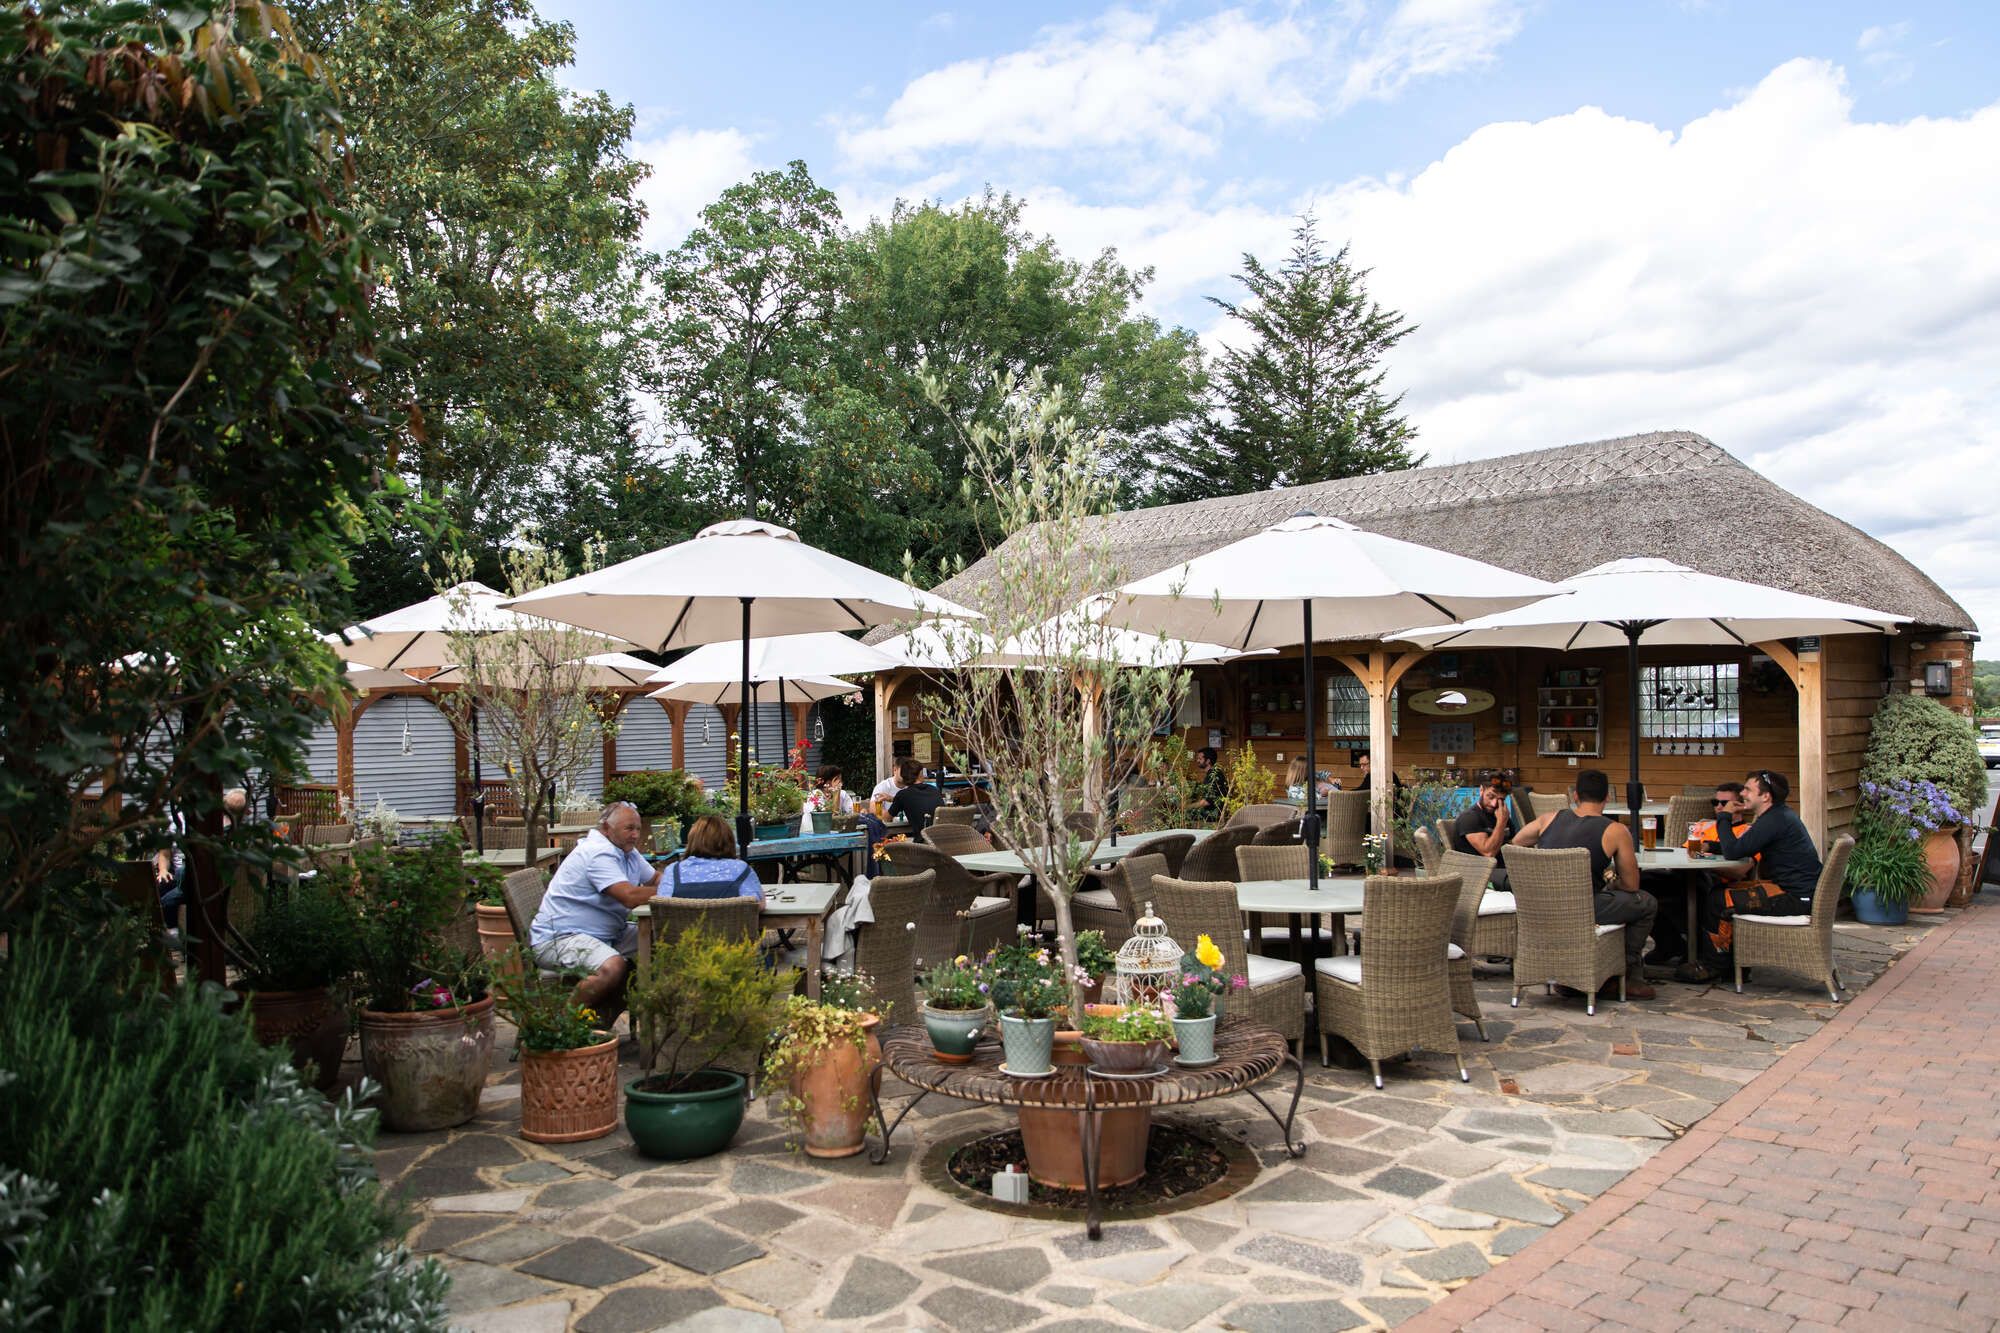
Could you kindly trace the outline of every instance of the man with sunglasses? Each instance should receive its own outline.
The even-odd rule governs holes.
[[[1755,874],[1711,888],[1703,905],[1704,963],[1710,979],[1731,969],[1732,918],[1738,915],[1781,916],[1809,916],[1821,868],[1820,855],[1800,817],[1788,807],[1789,781],[1771,770],[1756,770],[1746,777],[1742,793],[1744,808],[1754,822],[1739,835],[1732,818],[1717,819],[1716,841],[1723,856],[1732,859],[1755,858]]]
[[[1663,904],[1654,928],[1655,949],[1646,958],[1648,965],[1663,966],[1681,965],[1677,979],[1694,981],[1699,970],[1685,937],[1686,901],[1682,895],[1692,891],[1699,894],[1698,903],[1720,883],[1741,878],[1749,871],[1735,867],[1720,866],[1703,875],[1690,878],[1677,875],[1662,876],[1655,890]],[[1697,823],[1685,845],[1690,854],[1717,843],[1717,826],[1726,819],[1739,837],[1751,827],[1751,819],[1744,801],[1742,782],[1718,782],[1712,797],[1713,818]]]

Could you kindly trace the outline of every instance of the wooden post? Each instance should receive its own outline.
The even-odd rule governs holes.
[[[1824,853],[1827,845],[1828,815],[1827,750],[1827,713],[1821,652],[1812,651],[1795,654],[1785,643],[1775,641],[1756,644],[1755,648],[1770,655],[1796,686],[1798,709],[1798,761],[1793,804],[1817,847]]]
[[[893,750],[890,703],[899,680],[899,672],[878,672],[874,678],[874,737],[875,783],[879,784],[890,775]]]
[[[1086,737],[1094,737],[1102,731],[1104,726],[1100,706],[1104,690],[1102,679],[1093,673],[1079,673],[1075,683],[1083,698],[1082,728]],[[1102,763],[1092,763],[1085,772],[1083,793],[1085,810],[1097,810],[1102,807],[1104,796],[1104,767]]]
[[[685,701],[659,700],[670,721],[671,735],[671,761],[674,769],[686,771],[685,744],[686,724],[692,705]]]
[[[792,745],[798,746],[808,743],[809,739],[807,733],[812,705],[811,701],[801,702],[787,702],[792,716]]]
[[[339,711],[333,719],[336,731],[336,784],[350,806],[356,803],[354,752],[354,726],[365,701],[357,701],[356,707]]]
[[[1339,654],[1338,659],[1360,679],[1368,696],[1371,769],[1370,832],[1380,835],[1393,834],[1394,820],[1393,730],[1390,707],[1392,693],[1404,675],[1430,652],[1426,650],[1409,650],[1393,656],[1386,648],[1361,655]]]

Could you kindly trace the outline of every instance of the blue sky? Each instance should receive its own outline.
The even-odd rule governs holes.
[[[2000,68],[2000,4],[1749,3],[1745,0],[1356,0],[1332,6],[781,5],[564,0],[540,8],[576,24],[580,57],[570,79],[639,108],[652,244],[673,245],[718,190],[753,171],[802,157],[857,223],[900,196],[960,199],[988,184],[1026,197],[1029,224],[1081,255],[1109,246],[1156,273],[1148,304],[1159,317],[1218,335],[1205,295],[1226,294],[1241,252],[1275,255],[1305,208],[1373,274],[1374,293],[1421,325],[1389,366],[1431,456],[1443,462],[1670,426],[1698,430],[1779,482],[1900,548],[2000,632],[2000,541],[1992,512],[2000,461]]]

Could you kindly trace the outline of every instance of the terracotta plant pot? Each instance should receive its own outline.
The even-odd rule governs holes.
[[[1081,1134],[1083,1116],[1071,1111],[1024,1108],[1017,1111],[1031,1179],[1040,1184],[1060,1189],[1081,1189],[1085,1187]],[[1126,1184],[1143,1177],[1151,1122],[1150,1106],[1096,1113],[1099,1144],[1097,1179],[1100,1189]],[[1077,1030],[1061,1030],[1056,1033],[1052,1061],[1059,1071],[1065,1068],[1080,1069],[1085,1062]]]
[[[363,1009],[360,1022],[361,1051],[364,1074],[382,1085],[379,1101],[384,1128],[400,1133],[447,1128],[464,1123],[476,1115],[494,1044],[493,998],[489,997],[460,1008],[393,1013]]]
[[[859,1154],[865,1143],[865,1128],[871,1113],[869,1104],[870,1054],[865,1043],[837,1040],[795,1071],[790,1082],[791,1095],[804,1104],[799,1113],[805,1154],[830,1159]],[[879,1045],[874,1058],[879,1062]]]
[[[1961,859],[1956,829],[1927,832],[1923,840],[1923,848],[1931,879],[1931,888],[1909,910],[1919,913],[1936,913],[1943,910],[1955,887],[1961,864]]]
[[[502,956],[515,945],[515,937],[505,906],[483,904],[475,904],[478,937],[483,957],[489,960]]]
[[[314,1087],[325,1093],[337,1083],[348,1034],[347,1014],[333,1003],[329,988],[321,987],[306,990],[251,992],[246,998],[251,1010],[253,1030],[258,1041],[265,1046],[289,1045],[293,1064],[309,1077]]]
[[[521,1137],[533,1142],[564,1143],[596,1139],[609,1133],[618,1123],[618,1095],[617,1040],[614,1035],[594,1045],[565,1052],[521,1051]]]

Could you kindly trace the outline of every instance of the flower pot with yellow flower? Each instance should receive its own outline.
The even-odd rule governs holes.
[[[531,958],[517,950],[496,973],[494,985],[497,1010],[516,1028],[521,1066],[521,1137],[534,1142],[565,1143],[601,1138],[617,1126],[617,1041],[594,1010],[576,1003],[570,982],[543,977]]]

